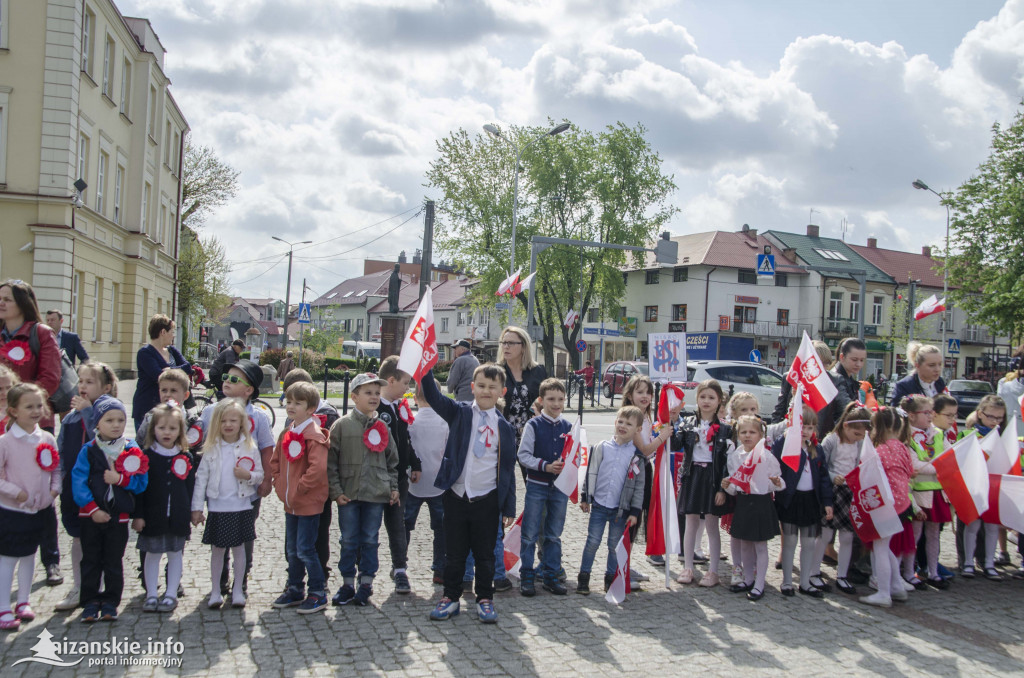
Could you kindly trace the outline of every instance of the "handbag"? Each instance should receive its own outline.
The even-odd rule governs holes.
[[[71,399],[78,394],[78,374],[64,350],[59,349],[61,360],[61,377],[56,390],[48,399],[54,413],[68,412],[71,408]],[[40,350],[40,342],[38,334],[38,322],[31,327],[29,339],[30,349],[35,356],[38,363]]]

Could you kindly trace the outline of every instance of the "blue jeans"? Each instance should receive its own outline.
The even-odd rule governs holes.
[[[422,505],[426,504],[429,511],[430,527],[433,533],[433,560],[431,569],[443,575],[445,563],[445,548],[443,524],[443,517],[444,513],[442,495],[427,498],[423,498],[408,494],[405,506],[404,520],[408,543],[410,533],[414,528]]]
[[[286,513],[285,549],[288,566],[288,588],[301,592],[304,590],[304,577],[308,575],[308,588],[310,595],[324,595],[326,591],[325,574],[316,549],[316,541],[319,527],[320,515],[306,516],[298,516]]]
[[[521,570],[524,574],[533,572],[536,546],[539,537],[544,536],[540,562],[540,571],[546,575],[557,574],[561,567],[561,547],[560,536],[563,530],[568,500],[568,496],[553,486],[527,481],[525,505],[521,527]]]
[[[339,507],[339,525],[341,532],[341,552],[339,562],[339,570],[344,580],[355,580],[357,561],[360,583],[368,583],[372,581],[379,567],[378,552],[379,541],[378,536],[382,521],[385,503],[352,501]]]
[[[498,580],[507,578],[504,562],[504,547],[503,538],[504,534],[500,519],[499,520],[496,543],[494,552],[495,558],[494,580]],[[467,557],[464,577],[464,581],[469,581],[474,579],[475,564],[471,551]]]
[[[614,576],[617,566],[617,560],[615,552],[616,547],[625,530],[625,526],[628,515],[624,514],[621,518],[616,518],[618,508],[608,508],[592,503],[590,510],[590,517],[588,527],[588,534],[584,549],[580,568],[580,572],[590,574],[594,560],[602,539],[606,524],[608,526],[607,545],[608,551],[606,569],[606,574]]]

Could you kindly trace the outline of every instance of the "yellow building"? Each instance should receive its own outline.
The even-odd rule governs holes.
[[[148,339],[147,322],[155,312],[174,316],[182,157],[188,124],[167,88],[170,83],[163,70],[165,52],[147,19],[124,17],[110,0],[40,0],[9,2],[0,0],[0,278],[24,279],[34,286],[42,313],[56,307],[65,314],[65,328],[78,333],[91,357],[106,362],[123,374],[135,370],[135,352]]]

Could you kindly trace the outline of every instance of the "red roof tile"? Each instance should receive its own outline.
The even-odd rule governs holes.
[[[860,245],[848,245],[855,251],[901,284],[906,284],[909,276],[921,281],[920,285],[924,287],[943,288],[943,276],[934,270],[939,265],[939,261],[920,253],[913,253]]]

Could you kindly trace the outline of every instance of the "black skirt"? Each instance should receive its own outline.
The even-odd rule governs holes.
[[[833,500],[833,519],[829,521],[822,517],[822,525],[833,529],[851,532],[855,531],[850,518],[849,512],[852,501],[852,492],[846,484],[834,487]]]
[[[24,513],[7,509],[0,507],[0,556],[18,558],[33,555],[39,547],[42,535],[45,531],[45,520],[42,511],[34,513]]]
[[[736,506],[733,516],[732,525],[730,533],[733,538],[749,541],[767,541],[779,535],[779,520],[775,505],[770,494],[736,494]]]
[[[246,511],[230,512],[211,512],[207,515],[202,543],[220,548],[231,548],[242,545],[249,541],[255,540],[255,512],[251,509]]]
[[[684,515],[691,514],[698,514],[702,518],[711,513],[715,495],[721,488],[715,486],[712,463],[703,464],[694,462],[689,473],[683,477],[679,500],[679,513]]]
[[[813,490],[803,491],[798,490],[793,495],[788,506],[782,506],[780,502],[776,507],[779,519],[785,532],[788,527],[800,528],[813,526],[818,528],[820,534],[822,511],[817,498]]]

